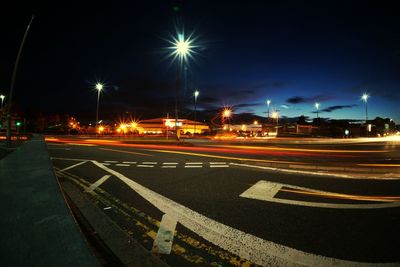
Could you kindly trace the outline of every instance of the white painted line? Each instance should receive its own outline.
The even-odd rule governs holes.
[[[117,164],[114,166],[131,166],[128,164]]]
[[[142,164],[157,164],[157,162],[142,162]]]
[[[103,183],[109,178],[112,176],[110,175],[104,175],[104,176],[91,185],[86,189],[85,188],[85,192],[89,192],[88,193],[92,192]]]
[[[169,165],[165,166],[160,167],[162,168],[175,168],[178,166],[174,165]]]
[[[60,160],[75,161],[92,161],[92,159],[87,159],[71,158],[63,158],[55,157],[51,157],[52,161],[53,159]]]
[[[111,165],[111,163],[102,163],[102,164],[107,166]]]
[[[211,165],[215,165],[214,164],[216,165],[221,164],[226,164],[226,162],[210,162]]]
[[[344,266],[348,267],[355,266],[360,267],[367,266],[398,266],[398,263],[375,263],[357,262],[338,259],[308,253],[269,241],[260,238],[218,222],[186,207],[153,191],[137,183],[131,179],[95,161],[91,161],[98,167],[115,176],[148,201],[165,214],[171,214],[177,218],[177,221],[190,230],[214,244],[232,253],[248,260],[262,266]]]
[[[153,243],[153,246],[151,252],[159,254],[170,254],[171,252],[173,242],[174,234],[177,223],[177,218],[170,214],[164,214],[161,221],[156,237]]]
[[[103,162],[112,163],[117,163],[119,161],[113,161],[107,160]]]
[[[178,163],[172,162],[164,162],[163,165],[178,165]]]
[[[218,168],[219,167],[220,168],[225,167],[229,167],[229,165],[210,165],[211,168]]]
[[[323,193],[333,193],[329,192],[300,187],[286,184],[277,183],[263,180],[260,180],[250,188],[243,192],[240,196],[241,197],[260,200],[284,204],[303,206],[312,207],[324,208],[345,209],[370,209],[387,208],[400,207],[400,202],[387,202],[383,203],[363,204],[342,204],[319,202],[313,202],[275,198],[275,195],[283,186],[301,190],[305,190],[310,192]]]
[[[85,161],[78,163],[71,166],[65,168],[59,171],[61,171],[61,172],[74,168],[87,162],[88,161]]]
[[[155,166],[153,165],[135,165],[138,167],[146,167],[151,168]]]
[[[138,162],[125,161],[121,163],[128,164],[135,164]]]
[[[200,165],[188,165],[184,166],[184,168],[201,168],[204,166]]]
[[[237,166],[253,168],[260,169],[269,170],[288,173],[295,173],[312,175],[325,176],[356,179],[369,179],[390,180],[399,180],[398,174],[394,173],[381,175],[375,174],[369,175],[366,173],[359,175],[344,174],[328,172],[322,172],[318,171],[316,172],[312,171],[308,171],[289,169],[282,169],[273,167],[269,167],[246,164],[234,163],[229,163],[230,165]]]
[[[288,169],[282,169],[271,167],[260,166],[247,164],[234,163],[230,163],[230,165],[246,167],[253,168],[269,170],[285,172],[291,173],[295,173],[308,174],[324,176],[332,176],[346,178],[354,178],[350,175],[342,174],[331,173],[329,174],[327,173],[323,173],[308,171],[303,171]],[[363,180],[365,178],[364,176]]]
[[[186,162],[186,165],[200,165],[204,163],[201,162]]]

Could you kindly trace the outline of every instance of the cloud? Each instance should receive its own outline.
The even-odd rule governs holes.
[[[284,104],[283,104],[279,106],[286,109],[289,109],[289,106]]]
[[[333,98],[331,96],[323,95],[318,95],[316,96],[311,97],[307,97],[295,96],[290,98],[286,100],[286,102],[292,104],[309,103],[313,103],[317,101],[321,101],[319,102],[330,100]]]
[[[318,112],[331,112],[337,110],[348,108],[352,108],[357,106],[359,105],[354,104],[352,105],[337,105],[328,107],[321,110]],[[317,113],[317,111],[313,111],[313,113]]]
[[[294,97],[292,97],[286,100],[287,103],[296,104],[303,103],[307,103],[307,99],[302,97],[296,96]]]
[[[260,102],[255,102],[257,103],[247,103],[234,105],[233,108],[239,109],[240,108],[254,107],[257,106],[263,106],[264,104]]]

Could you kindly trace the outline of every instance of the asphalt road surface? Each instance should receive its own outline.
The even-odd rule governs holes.
[[[393,176],[372,179],[335,177],[328,173],[315,175],[311,173],[291,171],[283,172],[261,167],[257,164],[263,161],[323,162],[331,165],[370,164],[384,165],[393,169],[399,162],[399,146],[395,143],[316,145],[283,144],[266,146],[258,144],[212,143],[196,144],[192,146],[180,146],[157,144],[126,144],[112,141],[108,142],[56,139],[48,139],[48,147],[59,179],[68,179],[92,196],[95,203],[122,228],[139,241],[148,249],[160,254],[163,259],[172,266],[235,266],[268,265],[277,266],[303,264],[311,266],[379,266],[384,263],[395,266],[400,264],[400,178]],[[243,158],[247,159],[243,165]]]

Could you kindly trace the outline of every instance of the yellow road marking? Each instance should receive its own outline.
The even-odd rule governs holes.
[[[154,155],[142,153],[129,151],[121,150],[112,149],[104,148],[100,148],[101,150],[105,150],[110,151],[123,153],[132,154],[139,155],[148,156],[152,156]]]
[[[223,145],[210,145],[210,147],[219,147],[234,148],[245,149],[266,150],[289,151],[309,152],[328,153],[384,153],[389,152],[386,150],[339,150],[319,149],[302,149],[294,148],[274,147],[268,147],[248,146],[243,146]]]
[[[166,153],[179,154],[196,156],[203,157],[215,158],[224,159],[236,160],[247,161],[257,162],[272,163],[276,163],[295,164],[307,164],[309,163],[301,162],[279,161],[271,160],[256,159],[248,158],[231,157],[227,156],[222,156],[207,154],[198,153],[184,152],[179,151],[159,150],[152,150],[154,149],[148,151],[153,151],[157,152]]]
[[[110,206],[131,220],[137,226],[142,229],[144,235],[154,240],[157,234],[153,227],[160,228],[160,221],[155,219],[141,211],[131,206],[111,195],[103,189],[98,187],[93,191],[90,194],[105,205]],[[221,266],[220,260],[228,262],[235,266],[247,267],[252,265],[251,262],[238,256],[220,249],[210,246],[187,235],[180,233],[175,230],[175,237],[185,244],[199,250],[207,253],[215,257],[215,259],[219,259],[218,262],[210,262],[206,265],[215,266]],[[195,254],[176,243],[174,243],[172,249],[173,253],[192,263],[203,265],[207,262],[202,256]],[[67,172],[59,172],[59,168],[55,168],[58,175],[62,176],[66,178],[84,189],[89,187],[90,183],[82,178]],[[144,223],[134,217],[134,215],[137,216],[145,221]]]
[[[64,144],[69,145],[84,146],[96,146],[98,145],[92,144],[88,144],[74,143],[66,143]]]
[[[362,166],[377,167],[400,167],[400,164],[358,164],[356,165]]]

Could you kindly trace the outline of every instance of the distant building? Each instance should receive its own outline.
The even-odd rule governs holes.
[[[174,118],[156,118],[154,119],[143,120],[137,123],[136,129],[139,134],[166,134],[168,130],[168,132],[175,132],[177,127],[181,134],[193,134],[194,132],[197,134],[202,134],[210,132],[210,129],[208,125],[203,123],[185,119],[178,119],[176,123]]]

